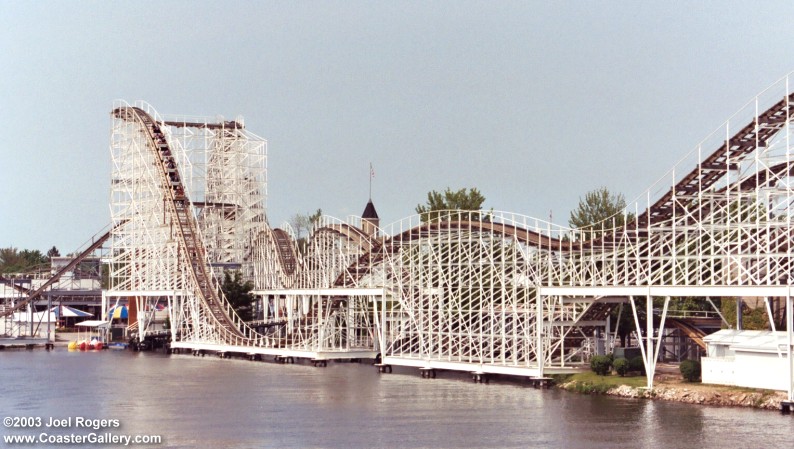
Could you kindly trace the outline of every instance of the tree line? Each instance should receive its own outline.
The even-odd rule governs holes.
[[[44,254],[39,250],[30,250],[28,249],[20,250],[14,247],[0,248],[0,273],[4,274],[17,273],[27,273],[48,266],[52,257],[56,257],[60,256],[59,250],[54,246]]]

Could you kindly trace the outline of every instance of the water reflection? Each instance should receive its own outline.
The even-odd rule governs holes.
[[[462,374],[441,373],[438,379],[421,379],[416,371],[380,375],[367,364],[330,363],[328,368],[197,357],[109,351],[90,353],[31,351],[10,351],[0,354],[0,411],[5,416],[80,417],[120,419],[124,433],[161,434],[166,439],[164,447],[478,447],[659,448],[689,446],[702,448],[735,447],[787,447],[794,430],[794,418],[773,412],[728,408],[713,408],[663,402],[571,394],[554,390],[539,390],[517,383],[474,384]],[[731,440],[725,441],[726,429]]]

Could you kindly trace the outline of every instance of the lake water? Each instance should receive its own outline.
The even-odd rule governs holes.
[[[106,429],[1,429],[3,435],[111,432],[118,434],[162,435],[163,444],[137,447],[213,448],[306,447],[352,448],[448,447],[587,448],[660,448],[793,447],[794,417],[771,411],[709,407],[654,401],[580,395],[554,390],[538,390],[518,382],[495,381],[489,384],[474,384],[465,375],[441,372],[437,379],[423,379],[416,370],[397,370],[392,374],[380,374],[369,364],[331,363],[323,369],[304,364],[285,365],[267,362],[123,351],[69,352],[61,347],[53,351],[0,351],[0,416],[18,417],[116,419],[121,427]],[[52,447],[31,444],[17,447]]]

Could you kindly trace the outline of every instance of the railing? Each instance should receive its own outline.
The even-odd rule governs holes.
[[[667,318],[688,319],[692,319],[696,318],[701,319],[721,319],[720,314],[715,311],[691,310],[668,310]]]

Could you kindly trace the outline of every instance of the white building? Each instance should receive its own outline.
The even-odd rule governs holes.
[[[786,349],[787,345],[786,332],[724,329],[705,337],[708,356],[701,359],[702,375],[702,382],[707,383],[765,389],[788,391],[789,366]]]

